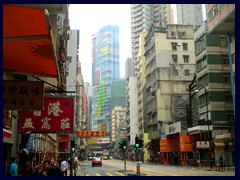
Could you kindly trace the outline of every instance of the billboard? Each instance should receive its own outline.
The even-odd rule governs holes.
[[[74,99],[72,98],[46,98],[45,96],[44,101],[44,109],[41,111],[21,111],[19,117],[18,131],[21,133],[28,132],[48,133],[61,132],[73,132],[73,121],[74,103]]]
[[[85,138],[94,137],[98,137],[107,136],[107,132],[105,131],[76,131],[76,134],[78,138]]]

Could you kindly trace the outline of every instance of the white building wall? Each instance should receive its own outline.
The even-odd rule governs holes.
[[[137,77],[129,77],[129,82],[128,86],[129,92],[130,112],[130,124],[129,122],[130,130],[130,145],[134,145],[135,144],[135,140],[136,134],[139,134],[138,129],[138,117],[137,119],[138,106],[137,91],[138,93],[137,84]]]
[[[78,32],[77,34],[78,30],[70,30],[69,33],[70,37],[68,42],[67,51],[68,56],[71,56],[72,58],[70,63],[69,64],[69,73],[67,77],[67,91],[74,91],[76,90],[77,72],[77,59],[78,45],[78,41],[77,43],[78,37],[77,38]]]

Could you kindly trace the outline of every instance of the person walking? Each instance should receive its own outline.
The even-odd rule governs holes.
[[[223,168],[223,159],[222,154],[219,158],[219,165],[220,163],[219,169],[222,168]]]
[[[48,176],[48,172],[50,168],[50,161],[49,160],[45,160],[43,164],[43,169],[40,171],[39,176]]]
[[[9,169],[9,175],[12,176],[18,176],[18,164],[17,166],[15,157],[11,157],[11,163]]]
[[[61,163],[61,167],[60,167],[62,174],[62,176],[67,176],[68,164],[69,163],[65,160],[64,159]]]
[[[21,176],[33,176],[34,175],[33,171],[34,173],[32,166],[31,165],[31,161],[30,160],[26,160],[23,166],[22,165],[19,169],[18,175]]]
[[[74,176],[77,176],[78,165],[79,161],[77,156],[75,156],[74,159]]]

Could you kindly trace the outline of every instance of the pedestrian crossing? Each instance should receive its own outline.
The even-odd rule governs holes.
[[[98,173],[92,174],[87,173],[85,174],[81,174],[81,176],[127,176],[123,173],[118,172],[110,173],[107,172],[102,174]]]
[[[206,171],[202,172],[202,171],[197,172],[191,171],[172,171],[171,174],[168,172],[160,171],[162,172],[154,172],[143,170],[145,171],[141,171],[141,175],[148,176],[202,176],[202,175],[206,176],[210,176],[219,175],[219,172],[211,171]],[[82,173],[78,175],[80,176],[126,176],[130,175],[126,173],[126,174],[120,172],[116,172],[112,173],[104,172],[106,173],[98,173],[92,174],[86,173],[87,174]],[[130,173],[131,176],[131,174],[133,175],[135,173]]]

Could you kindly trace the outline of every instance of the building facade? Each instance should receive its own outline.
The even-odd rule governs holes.
[[[119,26],[114,26],[109,25],[100,29],[100,31],[92,36],[92,49],[93,47],[92,56],[92,130],[101,130],[101,123],[105,123],[107,132],[110,137],[111,135],[111,107],[110,103],[111,97],[111,86],[113,80],[119,80],[120,76],[119,61]]]
[[[197,26],[202,25],[203,21],[203,17],[202,4],[176,4],[177,10],[177,24],[193,25],[194,27]]]
[[[174,22],[173,13],[173,11],[170,4],[131,4],[131,32],[132,52],[133,73],[134,77],[135,76],[138,70],[134,67],[138,64],[139,41],[139,37],[141,32],[147,32],[150,28],[152,23],[161,24],[170,24]]]
[[[168,24],[167,26],[163,25],[152,25],[145,38],[145,47],[146,69],[146,83],[143,94],[144,114],[145,124],[147,125],[148,135],[152,142],[152,149],[155,153],[159,151],[159,141],[162,135],[165,135],[165,127],[169,124],[174,123],[172,114],[173,110],[172,105],[172,94],[180,94],[187,93],[188,85],[193,79],[195,72],[195,60],[193,32],[193,25],[178,25]],[[186,122],[186,115],[185,120]]]

